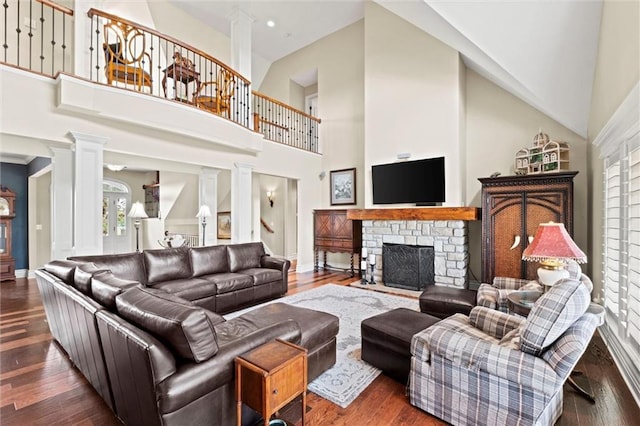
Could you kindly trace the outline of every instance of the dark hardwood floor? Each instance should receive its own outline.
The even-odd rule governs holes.
[[[84,378],[71,364],[65,354],[51,338],[35,280],[19,279],[14,282],[0,283],[0,425],[119,425],[120,423]],[[600,425],[615,426],[640,424],[640,409],[633,399],[600,337],[596,334],[589,348],[576,368],[585,374],[576,378],[577,382],[594,393],[597,402],[593,405],[579,396],[566,384],[564,391],[564,411],[558,425]],[[409,405],[402,385],[381,374],[348,408],[343,409],[311,393],[307,399],[307,424],[312,425],[440,425],[444,423]],[[330,272],[290,274],[289,295],[329,283],[348,285],[353,279],[346,274]]]

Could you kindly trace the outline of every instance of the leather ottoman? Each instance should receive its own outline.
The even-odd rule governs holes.
[[[380,369],[388,376],[406,385],[411,365],[411,357],[410,346],[413,335],[429,327],[441,319],[430,315],[404,308],[398,308],[363,320],[361,324],[362,348],[362,360]]]
[[[284,321],[293,320],[299,325],[301,332],[300,345],[308,350],[308,381],[310,382],[336,363],[336,339],[339,329],[339,318],[327,313],[290,305],[279,302],[257,308],[231,320],[236,323],[236,327],[254,327],[263,328]]]
[[[427,285],[423,292],[419,297],[420,311],[437,317],[442,319],[450,316],[456,313],[469,314],[472,308],[476,306],[477,291],[473,290],[434,285]]]

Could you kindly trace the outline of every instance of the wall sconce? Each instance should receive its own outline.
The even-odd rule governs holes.
[[[205,246],[205,235],[206,221],[207,217],[211,217],[211,212],[208,206],[206,205],[202,205],[199,210],[196,216],[197,218],[201,218],[202,230],[202,246]]]
[[[117,172],[124,170],[126,167],[125,165],[113,164],[107,164],[106,166],[110,171]]]
[[[274,191],[269,190],[266,194],[270,204],[271,209],[272,208],[274,203]]]
[[[135,219],[134,225],[136,230],[136,252],[139,252],[139,228],[141,223],[140,220],[142,218],[149,218],[145,211],[144,207],[140,201],[134,202],[128,215],[130,217]]]

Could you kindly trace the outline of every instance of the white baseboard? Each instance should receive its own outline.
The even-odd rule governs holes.
[[[614,361],[624,380],[628,386],[637,404],[640,405],[640,375],[637,364],[632,360],[627,352],[623,348],[612,330],[606,325],[606,324],[598,329]]]
[[[16,278],[24,278],[28,277],[29,273],[29,270],[27,269],[17,269],[19,270],[15,270],[15,274]]]

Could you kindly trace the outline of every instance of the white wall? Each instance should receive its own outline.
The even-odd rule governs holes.
[[[36,178],[35,188],[37,192],[36,197],[36,213],[35,222],[37,227],[35,230],[35,259],[30,258],[29,265],[29,269],[33,271],[42,267],[51,260],[51,203],[51,172],[48,172]]]
[[[590,142],[594,140],[615,111],[640,79],[640,4],[636,1],[627,1],[623,2],[606,0],[603,6],[600,35],[588,129],[588,138]],[[600,294],[602,287],[602,267],[603,187],[603,165],[599,150],[589,143],[589,192],[591,196],[589,207],[590,222],[588,232],[590,243],[589,262],[588,266],[594,285],[594,295]]]
[[[461,183],[464,169],[461,165],[461,145],[459,132],[460,86],[459,78],[460,66],[457,52],[434,38],[378,5],[369,1],[365,6],[365,180],[364,190],[366,207],[372,207],[372,197],[370,169],[372,165],[397,161],[397,153],[410,153],[413,160],[432,157],[445,156],[446,184],[446,206],[462,206]]]
[[[321,183],[318,189],[321,199],[313,208],[329,207],[329,186],[328,171],[356,167],[357,171],[357,194],[363,194],[363,149],[364,135],[363,121],[364,117],[363,54],[363,21],[359,21],[273,63],[258,91],[287,103],[291,100],[290,77],[300,74],[314,68],[318,68],[318,101],[322,122],[319,134],[322,157],[322,168],[313,171],[315,183]],[[327,171],[327,178],[320,182],[318,176],[321,170]],[[364,206],[363,195],[358,195],[358,206]],[[306,232],[311,232],[312,227],[302,228]],[[304,215],[304,209],[301,205],[300,215]],[[299,194],[304,194],[300,186]]]

